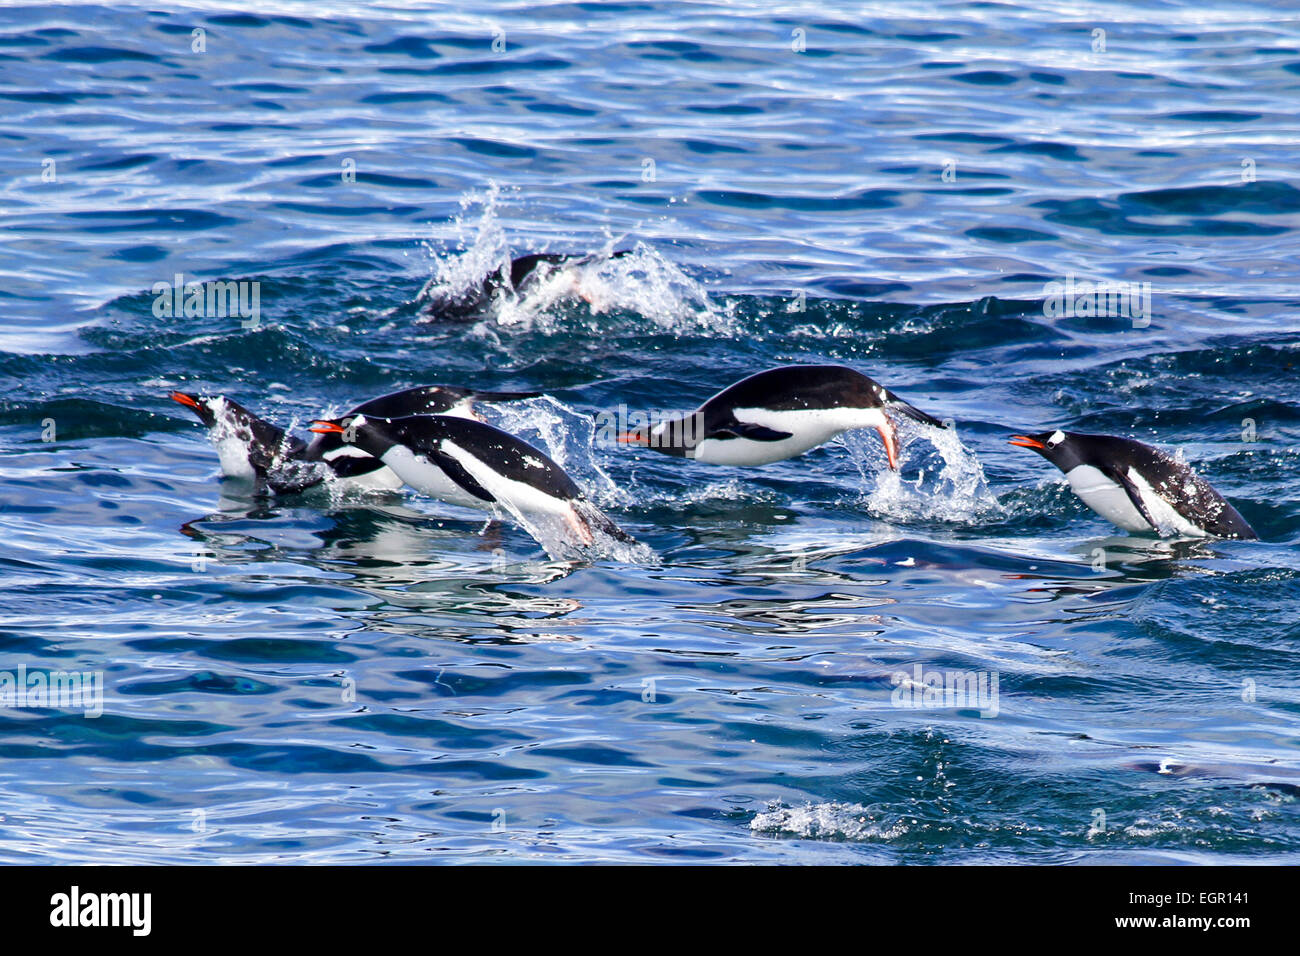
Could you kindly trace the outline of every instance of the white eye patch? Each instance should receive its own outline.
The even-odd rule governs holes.
[[[1052,447],[1056,446],[1064,440],[1065,436],[1063,432],[1059,430],[1057,430],[1048,438],[1046,444]]]

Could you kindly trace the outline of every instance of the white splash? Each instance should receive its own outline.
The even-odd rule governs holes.
[[[903,419],[897,427],[900,443],[898,472],[890,470],[879,438],[872,432],[846,432],[841,439],[862,476],[871,485],[864,495],[865,505],[873,512],[892,519],[905,520],[920,519],[969,524],[1004,513],[1002,507],[989,489],[986,477],[977,456],[962,443],[955,427],[940,429]]]
[[[614,256],[612,246],[577,264],[556,268],[541,282],[530,285],[524,297],[502,301],[496,317],[497,327],[523,327],[548,332],[570,330],[575,320],[590,324],[590,317],[629,312],[649,321],[650,329],[675,333],[700,332],[716,335],[734,335],[738,329],[730,311],[715,309],[704,287],[655,250],[638,241],[626,255]]]
[[[596,323],[594,318],[630,313],[651,329],[675,333],[702,332],[714,335],[735,335],[740,330],[730,307],[716,308],[703,286],[658,252],[640,241],[629,250],[616,248],[620,240],[613,236],[600,248],[583,255],[581,250],[570,250],[578,257],[568,263],[539,265],[520,295],[503,286],[474,327],[476,334],[487,337],[497,329],[562,332],[581,327],[600,332],[608,328],[608,319]],[[460,252],[441,253],[430,244],[435,270],[416,300],[454,299],[479,291],[486,276],[508,268],[512,258],[537,250],[512,249],[498,217],[500,190],[494,185],[484,193],[469,193],[461,202],[463,213],[452,220]],[[482,208],[476,222],[470,223],[467,212],[476,205]]]
[[[417,297],[417,301],[423,301],[439,293],[463,293],[477,287],[487,275],[498,270],[510,261],[510,248],[496,214],[500,193],[499,187],[494,182],[485,193],[470,192],[460,200],[462,214],[451,219],[461,253],[439,255],[436,249],[429,247],[434,263],[434,273]],[[467,220],[468,211],[477,204],[482,210],[476,222],[472,224]]]
[[[862,840],[893,840],[908,833],[908,828],[900,819],[888,824],[878,819],[875,811],[862,805],[834,802],[793,808],[776,806],[766,812],[758,813],[750,823],[750,829],[756,832],[789,833],[808,838]]]
[[[568,561],[584,561],[604,559],[622,563],[646,565],[658,564],[658,556],[648,545],[630,538],[619,537],[601,526],[606,523],[613,528],[617,526],[590,502],[577,506],[577,510],[587,521],[587,530],[592,540],[588,543],[577,536],[571,523],[563,517],[534,512],[526,513],[516,508],[508,501],[501,499],[499,507],[506,512],[537,541],[552,559]]]
[[[593,419],[549,396],[540,396],[532,399],[496,404],[478,403],[475,408],[489,424],[514,435],[546,452],[587,494],[590,499],[603,505],[625,505],[631,503],[630,495],[613,481],[598,461],[595,448],[595,423]]]

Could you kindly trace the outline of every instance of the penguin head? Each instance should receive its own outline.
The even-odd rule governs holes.
[[[1058,430],[1030,435],[1017,435],[1009,440],[1009,444],[1034,450],[1056,466],[1063,472],[1068,472],[1083,463],[1083,451],[1075,433]]]
[[[698,412],[693,415],[630,429],[616,434],[615,439],[618,443],[650,448],[677,457],[690,457],[703,431],[702,417]]]
[[[253,431],[255,426],[263,424],[255,415],[238,403],[221,395],[214,396],[194,395],[174,390],[169,396],[172,400],[189,408],[196,414],[204,426],[210,429],[219,425],[234,428],[244,428]]]
[[[205,427],[212,428],[225,408],[226,400],[220,396],[210,396],[194,395],[177,391],[172,391],[169,396],[172,400],[189,408],[196,414]]]
[[[338,435],[343,444],[354,444],[370,455],[380,457],[399,442],[385,426],[389,420],[351,414],[339,419],[329,420],[315,420],[310,432],[327,435]]]

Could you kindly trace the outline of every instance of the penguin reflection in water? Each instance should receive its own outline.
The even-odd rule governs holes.
[[[898,415],[935,428],[946,428],[942,422],[912,406],[866,375],[844,366],[797,365],[776,368],[757,373],[720,391],[691,414],[652,426],[621,433],[617,441],[711,464],[756,466],[796,457],[852,429],[874,429],[880,434],[891,470],[898,469],[899,447],[896,419]]]
[[[336,436],[377,459],[414,490],[453,504],[478,509],[492,509],[498,505],[515,516],[554,557],[566,557],[599,544],[599,535],[632,545],[636,542],[598,509],[561,467],[541,451],[513,435],[479,421],[440,415],[420,415],[392,418],[353,415],[334,420],[316,420],[312,432]],[[549,531],[557,535],[560,544],[551,544]],[[546,526],[539,537],[537,526]]]
[[[1231,504],[1186,464],[1157,449],[1134,440],[1111,436],[1056,431],[1030,435],[1016,435],[1008,443],[1035,451],[1063,471],[1074,493],[1097,514],[1129,532],[1255,540],[1258,535]]]

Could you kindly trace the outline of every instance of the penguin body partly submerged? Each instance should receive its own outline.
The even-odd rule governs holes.
[[[619,435],[619,441],[713,464],[756,466],[795,457],[852,429],[872,428],[881,435],[891,468],[897,468],[898,452],[897,428],[891,412],[938,428],[946,427],[940,421],[910,405],[867,376],[848,367],[828,365],[793,365],[767,370],[751,376],[719,392],[689,415]]]
[[[1257,539],[1257,535],[1237,510],[1185,463],[1160,450],[1129,438],[1058,431],[1016,436],[1009,443],[1034,450],[1059,468],[1065,475],[1074,493],[1095,512],[1123,529],[1137,533],[1247,539]]]
[[[538,282],[555,276],[565,270],[571,271],[572,292],[582,297],[580,277],[574,269],[601,260],[604,254],[579,255],[558,253],[535,253],[517,257],[468,286],[452,287],[430,283],[421,294],[428,301],[424,307],[425,318],[421,321],[470,321],[483,317],[502,294],[524,295]],[[609,259],[627,256],[631,250],[620,250],[609,254]]]
[[[301,458],[307,446],[302,440],[288,435],[283,429],[258,417],[236,402],[223,396],[202,396],[173,391],[169,398],[193,410],[207,430],[217,449],[223,475],[248,479],[263,478],[286,461]]]

